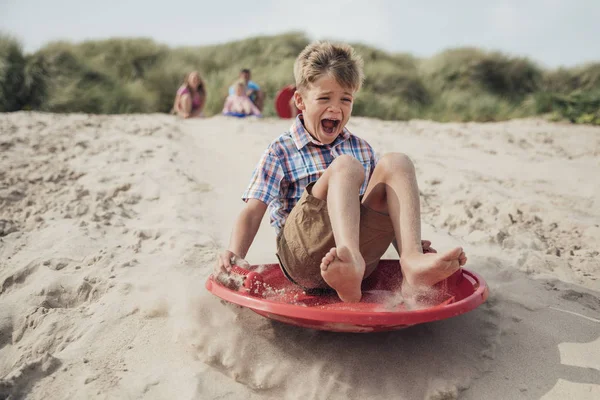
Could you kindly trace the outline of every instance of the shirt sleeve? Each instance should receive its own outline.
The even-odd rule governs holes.
[[[370,157],[370,167],[369,180],[372,176],[374,171],[377,164],[379,160],[379,158],[370,144],[367,144]]]
[[[261,201],[268,205],[276,198],[280,196],[282,181],[284,177],[283,169],[279,160],[268,148],[261,158],[254,171],[250,183],[248,187],[242,196],[243,201],[253,198]]]
[[[247,85],[248,89],[254,90],[256,91],[260,90],[260,86],[253,81],[249,81]]]

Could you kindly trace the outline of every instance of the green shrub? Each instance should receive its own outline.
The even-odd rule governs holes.
[[[26,57],[26,60],[24,72],[24,78],[22,102],[22,108],[29,110],[36,110],[41,108],[48,96],[48,66],[44,57],[37,55],[31,55]]]
[[[122,81],[128,81],[145,78],[149,70],[150,70],[167,57],[169,51],[166,46],[156,44],[152,39],[138,39],[114,38],[102,41],[87,41],[82,43],[78,46],[77,51],[82,58],[99,70],[112,75]]]
[[[0,35],[0,112],[5,112],[16,111],[22,108],[23,104],[23,95],[25,76],[25,67],[26,61],[22,51],[21,46],[17,40],[7,35]]]
[[[486,91],[492,94],[513,99],[519,99],[530,93],[535,92],[540,86],[542,79],[542,70],[530,61],[524,58],[511,58],[500,53],[496,52],[487,53],[475,48],[459,48],[445,51],[429,59],[422,62],[422,72],[434,91],[439,92],[446,90],[460,90]]]
[[[491,94],[483,92],[464,91],[456,90],[450,90],[442,93],[426,111],[423,116],[428,119],[445,122],[454,121],[469,121],[484,122],[497,121],[509,119],[517,106],[507,100]]]
[[[587,92],[581,91],[575,91],[568,95],[553,95],[551,98],[551,109],[560,116],[572,122],[577,123],[600,124],[600,90]]]
[[[410,120],[419,116],[420,109],[418,106],[412,105],[400,99],[365,90],[359,93],[356,97],[353,108],[353,115],[367,117],[377,118],[387,120]]]
[[[391,97],[397,98],[411,105],[421,106],[430,103],[430,96],[420,77],[414,70],[404,69],[388,61],[384,61],[377,63],[365,64],[365,80],[364,85],[365,89],[377,93],[381,93]]]
[[[27,109],[57,112],[132,113],[171,112],[175,94],[185,75],[192,71],[199,71],[207,86],[208,96],[205,111],[206,116],[220,114],[230,85],[237,79],[241,68],[251,68],[253,80],[260,84],[266,95],[264,116],[275,116],[274,99],[278,90],[294,81],[293,66],[296,57],[310,41],[303,33],[291,32],[284,35],[255,37],[212,46],[170,48],[146,38],[118,38],[78,43],[52,42],[30,55],[23,55],[19,42],[6,35],[0,37],[0,112]],[[405,120],[413,118],[427,118],[440,121],[493,121],[544,114],[578,123],[597,124],[599,119],[600,63],[545,71],[529,60],[474,48],[449,49],[427,59],[418,59],[406,53],[391,53],[362,44],[352,44],[356,51],[365,60],[365,80],[363,88],[356,98],[353,114],[390,120]]]

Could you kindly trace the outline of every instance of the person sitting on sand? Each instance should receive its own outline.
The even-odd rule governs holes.
[[[260,90],[260,86],[251,80],[251,73],[250,69],[245,68],[240,71],[239,80],[244,82],[246,94],[258,108],[262,112],[264,104],[264,92]],[[229,91],[229,95],[232,95],[236,93],[236,84],[230,86]]]
[[[409,296],[416,289],[430,287],[450,276],[466,263],[467,257],[460,246],[439,255],[430,249],[430,242],[421,240],[420,200],[414,165],[407,155],[400,153],[388,153],[377,159],[373,149],[365,140],[351,133],[346,127],[351,114],[355,96],[363,81],[362,61],[349,45],[315,42],[307,46],[295,60],[294,73],[297,89],[294,95],[296,105],[300,111],[290,129],[272,142],[263,154],[242,197],[246,204],[235,222],[228,249],[219,254],[215,267],[215,273],[230,271],[232,262],[241,265],[249,265],[244,259],[256,235],[265,211],[270,208],[270,220],[277,233],[277,254],[282,271],[289,280],[305,289],[334,289],[343,302],[359,302],[362,296],[361,282],[372,273],[384,253],[393,241],[398,249],[403,277],[403,295]]]
[[[233,95],[229,95],[226,100],[224,105],[223,112],[224,115],[241,117],[248,116],[256,116],[260,117],[261,113],[257,106],[252,102],[245,92],[245,83],[240,80],[235,85],[236,91]]]
[[[176,93],[173,109],[173,113],[174,113],[184,118],[201,117],[203,116],[203,110],[206,103],[206,87],[204,82],[197,71],[193,71],[186,76],[181,86]]]

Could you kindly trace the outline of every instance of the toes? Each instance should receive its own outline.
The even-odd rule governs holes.
[[[464,265],[465,264],[467,259],[466,255],[463,250],[463,253],[462,251],[459,257],[459,261],[460,265]]]
[[[321,272],[322,271],[326,271],[328,268],[330,264],[330,261],[327,260],[324,256],[320,265]]]
[[[333,256],[329,253],[322,258],[322,262],[327,264],[331,263],[334,259],[334,256]]]
[[[331,248],[327,255],[331,255],[332,259],[333,260],[336,256],[337,258],[337,249],[334,247],[335,248]]]
[[[331,263],[334,261],[337,256],[337,253],[336,248],[331,248],[327,254],[322,258],[320,266],[321,271],[326,271]]]

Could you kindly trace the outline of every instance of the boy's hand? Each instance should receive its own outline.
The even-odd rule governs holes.
[[[228,250],[226,250],[219,254],[217,260],[215,267],[214,273],[218,274],[222,272],[229,273],[232,265],[237,265],[245,269],[249,269],[250,265],[247,261]]]
[[[438,253],[436,252],[438,251],[431,247],[431,241],[427,240],[423,240],[421,241],[423,252],[424,253]]]

